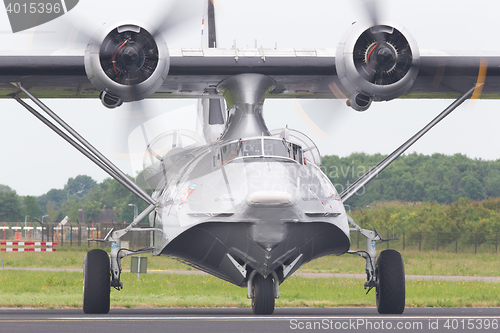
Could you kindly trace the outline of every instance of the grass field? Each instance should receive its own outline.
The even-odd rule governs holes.
[[[162,274],[156,273],[141,275],[139,282],[136,274],[123,273],[122,278],[125,288],[121,291],[111,290],[111,299],[112,307],[132,308],[145,307],[250,307],[250,302],[246,297],[246,288],[240,288],[211,276]],[[73,272],[21,271],[7,271],[0,271],[0,307],[82,308],[82,274]],[[276,301],[276,307],[326,307],[349,306],[375,306],[375,294],[373,290],[366,296],[362,280],[344,279],[310,279],[291,277],[280,286],[281,298]],[[407,294],[406,303],[407,307],[469,307],[476,306],[487,307],[500,306],[500,284],[475,282],[452,282],[406,281]]]
[[[438,252],[429,252],[407,251],[401,253],[404,260],[406,274],[427,275],[450,275],[473,276],[500,276],[500,255],[495,253],[461,254]],[[365,265],[365,260],[357,256],[347,254],[340,256],[329,256],[317,259],[312,261],[301,268],[301,271],[341,273],[364,273]]]
[[[433,275],[493,276],[500,276],[500,255],[495,253],[461,254],[438,252],[429,252],[407,251],[402,253],[405,263],[405,274]],[[48,267],[71,268],[82,268],[84,255],[89,250],[85,247],[79,248],[58,247],[58,251],[51,253],[27,253],[4,252],[0,253],[0,260],[4,260],[5,267]],[[314,260],[302,266],[300,271],[307,272],[354,273],[364,273],[365,261],[360,257],[346,254],[341,256],[329,256]],[[148,257],[148,270],[191,270],[192,268],[173,259],[165,256],[154,257],[148,254],[142,254]],[[130,257],[123,258],[122,265],[125,271],[130,269]]]
[[[130,274],[130,257],[122,260],[123,272],[122,277],[125,287],[121,292],[111,290],[112,307],[250,307],[250,302],[246,297],[246,290],[210,276],[165,274],[154,273],[154,270],[183,269],[193,269],[169,257],[154,257],[144,254],[148,259],[148,274],[142,275],[139,282],[136,274]],[[0,270],[0,307],[80,308],[82,300],[82,273],[66,272]],[[367,296],[363,287],[364,280],[329,278],[309,279],[292,276],[280,286],[281,298],[277,300],[276,307],[325,307],[348,306],[375,306],[375,294],[373,289]],[[500,283],[424,281],[406,281],[406,307],[474,307],[478,306],[495,307],[500,306]],[[439,275],[500,276],[500,257],[496,254],[463,254],[427,252],[407,252],[402,252],[405,263],[406,274]],[[84,255],[89,250],[85,248],[59,248],[55,253],[0,253],[0,259],[4,261],[5,267],[37,267],[82,268]],[[300,272],[364,273],[364,259],[351,255],[322,257],[302,266]]]

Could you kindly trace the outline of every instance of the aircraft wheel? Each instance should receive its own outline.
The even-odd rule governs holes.
[[[84,260],[83,296],[83,311],[87,314],[105,314],[109,312],[110,306],[110,263],[108,254],[104,251],[99,249],[94,249],[87,253]]]
[[[400,253],[394,250],[384,250],[379,254],[377,261],[377,270],[376,270],[378,285],[376,288],[376,299],[377,309],[380,314],[402,314],[405,308],[405,281],[404,264],[403,259]]]
[[[254,314],[271,315],[274,311],[275,301],[274,288],[274,284],[273,280],[271,276],[265,278],[259,274],[256,274],[253,280],[253,288],[252,309]]]

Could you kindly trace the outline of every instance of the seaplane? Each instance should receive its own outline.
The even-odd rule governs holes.
[[[83,312],[88,313],[109,313],[111,288],[119,290],[124,287],[120,277],[123,257],[143,253],[172,256],[200,270],[247,290],[253,312],[259,316],[273,313],[282,283],[304,264],[322,256],[352,254],[366,260],[366,290],[375,289],[377,311],[382,314],[402,314],[405,308],[405,278],[403,256],[393,249],[377,253],[376,245],[387,240],[376,230],[362,229],[346,212],[345,203],[428,131],[469,98],[495,98],[500,90],[500,53],[486,55],[420,51],[414,38],[403,26],[379,18],[374,0],[361,3],[369,18],[351,25],[335,49],[218,48],[214,4],[212,0],[203,0],[202,44],[200,48],[178,49],[168,48],[162,33],[181,20],[184,1],[178,1],[158,25],[123,17],[120,21],[106,23],[90,36],[84,49],[71,52],[39,52],[32,54],[0,53],[0,98],[13,99],[148,205],[126,228],[111,230],[102,240],[110,243],[111,250],[95,249],[88,252],[84,259]],[[326,99],[344,99],[350,108],[360,112],[368,110],[371,104],[401,98],[448,98],[454,101],[433,120],[340,194],[321,169],[321,156],[315,143],[305,134],[287,127],[269,129],[263,117],[264,101],[269,98]],[[199,99],[198,113],[202,124],[199,132],[184,130],[168,131],[149,142],[145,150],[144,169],[135,181],[118,168],[40,99],[47,98],[99,98],[106,108],[118,108],[123,104],[151,98],[168,99],[186,97]],[[122,247],[122,238],[130,232],[147,232],[150,236],[150,247],[134,250]],[[361,251],[350,250],[352,231],[361,233],[366,239],[366,249]]]

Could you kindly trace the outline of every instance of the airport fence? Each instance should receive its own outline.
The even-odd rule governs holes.
[[[394,238],[398,238],[377,245],[377,250],[390,249],[394,249],[400,251],[428,251],[443,252],[466,253],[498,253],[499,249],[500,236],[500,232],[474,232],[470,233],[458,232],[450,232],[434,231],[434,232],[414,230],[411,231],[386,229],[384,230],[378,230],[385,239]],[[357,249],[362,250],[366,249],[366,238],[357,232],[351,232],[351,249]]]
[[[28,241],[57,242],[59,247],[72,247],[76,246],[99,247],[105,248],[110,247],[110,243],[97,241],[97,239],[103,239],[109,233],[112,228],[116,230],[124,228],[128,225],[123,224],[103,223],[99,223],[80,225],[79,224],[62,226],[58,225],[47,225],[43,227],[32,227],[30,223],[25,226],[25,222],[4,222],[0,224],[0,240],[4,241]],[[122,239],[122,247],[133,249],[145,248],[150,246],[150,239],[151,235],[149,231],[143,232],[131,232],[125,235]]]
[[[400,251],[429,251],[463,253],[498,253],[500,245],[500,232],[475,232],[471,233],[453,232],[385,229],[379,231],[384,238],[396,238],[384,243],[378,244],[377,249],[381,250],[390,248]],[[30,225],[25,226],[23,222],[12,223],[6,222],[0,224],[0,241],[28,241],[57,242],[59,247],[71,247],[75,246],[100,247],[104,248],[109,247],[109,243],[95,241],[97,239],[103,239],[113,227],[116,230],[126,228],[126,224],[101,223],[67,226],[50,225],[34,227]],[[150,247],[151,231],[129,232],[122,239],[122,246],[126,248],[135,249]],[[351,241],[351,250],[366,250],[366,238],[357,232],[351,231],[350,235]]]

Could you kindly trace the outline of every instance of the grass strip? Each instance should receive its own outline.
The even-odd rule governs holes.
[[[500,255],[496,253],[460,254],[441,252],[431,252],[403,251],[402,255],[405,262],[405,274],[424,275],[452,275],[475,276],[500,276]],[[5,267],[41,267],[70,268],[83,268],[83,257],[89,249],[85,247],[78,248],[58,247],[58,251],[51,253],[0,253],[0,259],[4,260]],[[302,266],[300,271],[305,272],[352,273],[364,274],[365,268],[365,261],[357,256],[345,254],[341,256],[328,256],[317,259]],[[165,256],[152,256],[148,254],[141,254],[148,258],[148,270],[192,270],[192,268],[172,258]],[[130,270],[130,257],[125,257],[122,262],[123,271]]]
[[[130,308],[151,307],[236,307],[243,308],[250,307],[250,302],[246,297],[246,288],[240,288],[211,276],[163,274],[144,274],[137,281],[137,274],[123,273],[124,290],[120,291],[111,290],[111,299],[112,307]],[[82,274],[77,272],[17,271],[0,271],[0,307],[69,308],[81,308],[82,300]],[[276,302],[276,307],[302,307],[375,306],[375,294],[374,289],[366,296],[362,280],[349,279],[301,278],[293,276],[282,284],[280,290],[281,296]],[[466,282],[406,281],[407,297],[406,303],[408,307],[500,307],[500,283]]]
[[[497,253],[459,254],[444,252],[435,252],[403,251],[402,254],[405,265],[405,273],[411,275],[422,275],[475,276],[500,276],[500,255]],[[365,261],[356,256],[346,254],[341,256],[327,256],[314,260],[309,263],[302,266],[300,271],[317,272],[340,273],[364,273],[365,265]],[[380,247],[379,251],[383,251]]]

